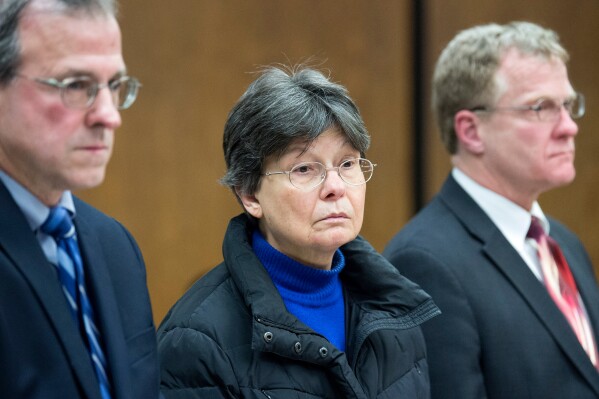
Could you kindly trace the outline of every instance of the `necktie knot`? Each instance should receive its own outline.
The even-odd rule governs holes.
[[[526,236],[527,238],[531,238],[538,242],[539,242],[540,238],[546,235],[545,231],[539,218],[532,216],[531,219],[531,224]]]
[[[57,240],[71,237],[74,235],[75,231],[70,215],[66,208],[59,206],[57,206],[50,209],[50,214],[40,228],[42,232],[51,236]]]

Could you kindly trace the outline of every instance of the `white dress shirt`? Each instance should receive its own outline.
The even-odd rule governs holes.
[[[480,185],[457,168],[453,168],[452,175],[457,182],[488,216],[526,263],[535,276],[541,281],[543,281],[542,271],[536,251],[536,244],[533,239],[526,238],[531,222],[531,215],[540,219],[546,233],[549,234],[549,223],[538,202],[534,202],[530,211],[523,208],[499,194]]]

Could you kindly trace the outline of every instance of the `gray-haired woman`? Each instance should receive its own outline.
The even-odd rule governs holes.
[[[224,262],[200,279],[174,306],[161,324],[158,334],[163,393],[168,398],[427,398],[429,393],[425,347],[419,325],[439,312],[429,296],[403,277],[358,234],[363,220],[366,184],[372,176],[375,164],[364,158],[370,139],[358,110],[344,88],[332,82],[319,72],[308,68],[289,70],[274,67],[267,69],[254,81],[229,114],[224,133],[224,148],[227,170],[222,182],[233,190],[246,213],[231,220],[223,242]]]

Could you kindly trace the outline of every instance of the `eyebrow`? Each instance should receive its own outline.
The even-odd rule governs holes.
[[[54,76],[54,78],[59,79],[64,79],[70,77],[89,77],[93,79],[98,80],[96,75],[92,72],[87,70],[75,69],[69,69],[64,72]],[[112,75],[109,79],[109,81],[128,75],[127,74],[126,68],[123,68]]]
[[[544,96],[538,97],[532,104],[532,105],[541,103],[542,102],[547,101],[551,101],[559,104],[570,101],[576,99],[577,95],[577,93],[573,93],[561,99],[557,98],[559,97]]]

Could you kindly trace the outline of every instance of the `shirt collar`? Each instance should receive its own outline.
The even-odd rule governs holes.
[[[526,240],[526,236],[530,226],[531,220],[531,216],[535,216],[540,219],[547,234],[549,233],[549,223],[540,206],[536,200],[529,211],[523,208],[513,202],[491,190],[484,187],[465,174],[457,168],[453,168],[452,172],[452,176],[458,183],[490,218],[497,227],[515,248],[520,248]]]
[[[32,230],[35,231],[40,227],[47,218],[51,209],[44,204],[36,197],[24,187],[4,172],[0,170],[0,179],[7,189],[23,213]],[[74,218],[76,213],[72,195],[70,191],[64,191],[59,201],[58,205],[66,208]]]

